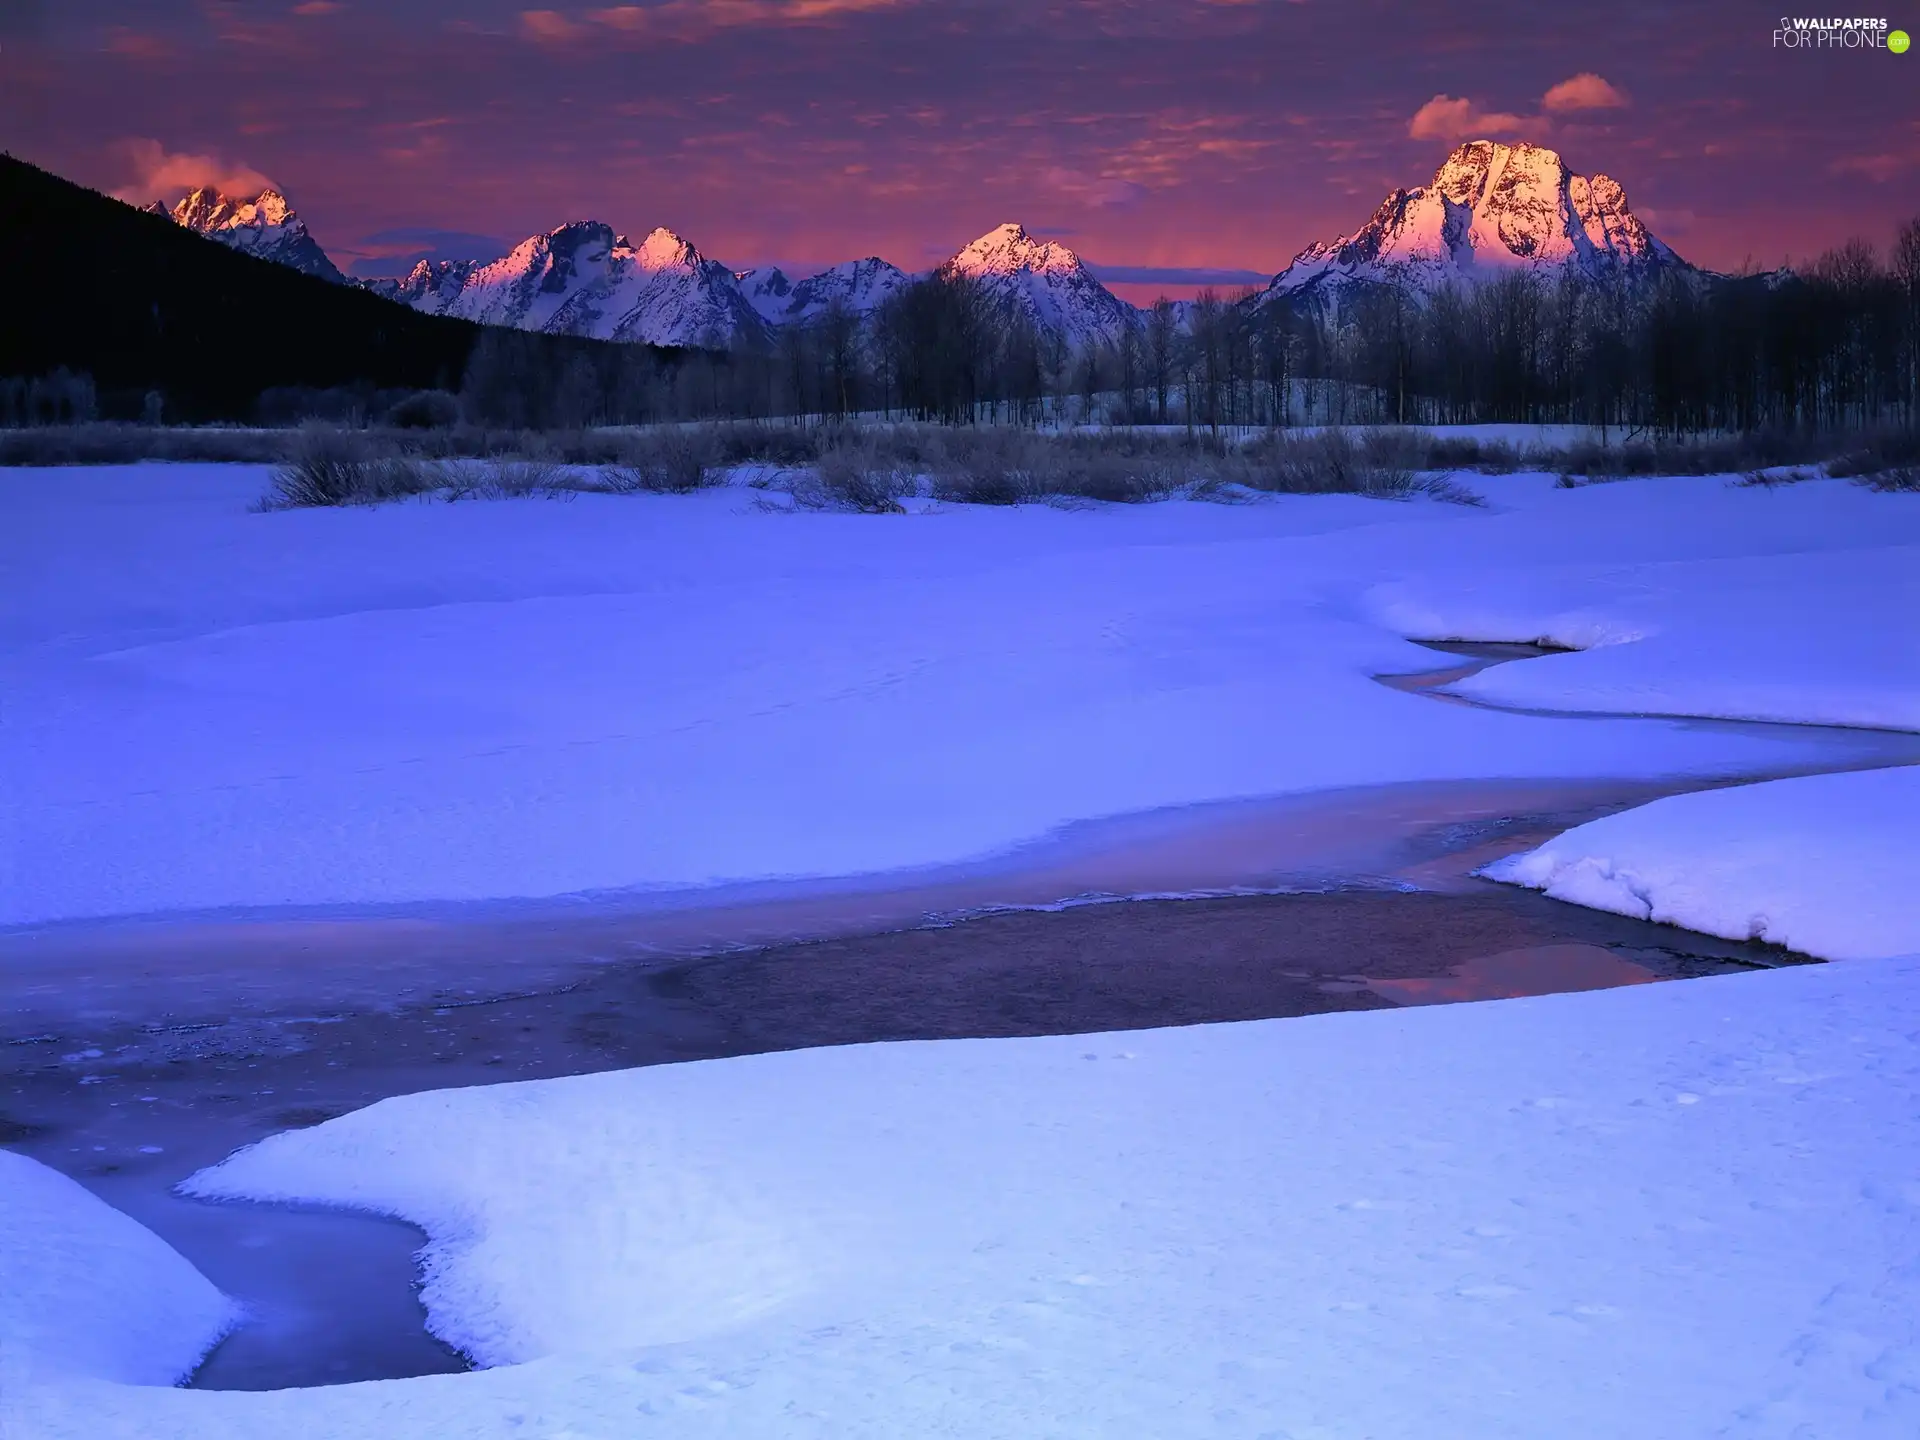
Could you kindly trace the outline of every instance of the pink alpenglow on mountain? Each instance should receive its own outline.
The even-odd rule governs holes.
[[[1024,318],[1042,337],[1058,340],[1071,350],[1085,349],[1089,344],[1114,341],[1139,319],[1139,312],[1102,285],[1073,251],[1058,242],[1036,240],[1018,224],[1006,223],[971,242],[939,268],[942,275],[970,277],[981,285],[992,304],[1008,318]]]
[[[510,254],[492,262],[422,261],[406,279],[383,293],[418,310],[486,323],[557,334],[668,345],[725,347],[740,338],[759,336],[766,324],[726,266],[704,258],[692,245],[668,229],[656,228],[637,245],[601,222],[575,222],[522,242]]]
[[[168,217],[181,226],[247,254],[278,263],[338,284],[346,280],[307,230],[303,222],[282,193],[269,187],[250,199],[231,197],[209,186],[192,191],[170,208],[157,201],[146,207],[150,212]]]
[[[1586,279],[1630,278],[1686,264],[1632,213],[1621,185],[1604,175],[1585,177],[1572,173],[1558,152],[1533,145],[1480,140],[1458,146],[1426,186],[1392,191],[1365,226],[1346,237],[1305,248],[1269,286],[1268,297],[1321,293],[1353,283],[1404,284],[1423,291],[1451,282],[1471,282],[1522,269],[1551,273],[1571,270]]]

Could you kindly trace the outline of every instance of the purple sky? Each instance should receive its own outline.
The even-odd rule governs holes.
[[[1775,17],[1753,3],[1384,5],[1364,0],[1077,0],[675,0],[619,5],[493,0],[0,0],[0,144],[76,180],[125,193],[265,175],[284,189],[340,263],[436,248],[475,251],[583,217],[636,233],[664,223],[727,263],[822,263],[877,252],[910,269],[932,264],[995,223],[1014,218],[1120,273],[1148,272],[1124,294],[1190,293],[1179,272],[1270,274],[1307,242],[1356,228],[1390,187],[1424,182],[1458,136],[1509,135],[1555,146],[1576,170],[1612,174],[1654,231],[1696,262],[1723,268],[1807,255],[1858,232],[1884,247],[1898,220],[1920,212],[1920,54],[1775,50]],[[1920,0],[1887,18],[1920,35]]]

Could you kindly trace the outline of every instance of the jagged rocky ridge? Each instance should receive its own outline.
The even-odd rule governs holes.
[[[381,293],[412,308],[496,325],[609,340],[721,347],[761,336],[766,325],[724,265],[706,259],[687,241],[665,228],[656,228],[637,244],[600,222],[576,222],[524,241],[505,257],[486,263],[460,261],[420,262],[406,279],[377,286]]]
[[[718,346],[764,342],[782,326],[815,324],[837,307],[860,318],[870,316],[914,277],[877,256],[850,261],[795,281],[773,265],[736,271],[707,258],[672,230],[656,228],[637,245],[607,225],[585,220],[531,237],[494,262],[422,261],[403,279],[360,282],[377,293],[419,311],[550,333],[677,346]],[[1446,284],[1472,284],[1519,270],[1601,284],[1632,284],[1673,271],[1702,276],[1649,231],[1630,208],[1621,185],[1604,175],[1579,176],[1555,151],[1534,145],[1480,140],[1458,146],[1426,185],[1392,191],[1360,230],[1304,249],[1249,303],[1333,309],[1355,288],[1401,287],[1420,299]],[[1107,289],[1072,250],[1010,223],[999,225],[953,254],[935,273],[971,278],[1002,317],[1027,323],[1043,339],[1071,351],[1118,339],[1144,315]],[[278,191],[242,201],[202,188],[167,211],[177,223],[237,249],[339,282],[343,278]]]
[[[1573,275],[1593,283],[1634,282],[1671,269],[1691,269],[1632,213],[1621,185],[1603,174],[1588,178],[1573,173],[1556,151],[1525,143],[1482,141],[1465,143],[1452,152],[1427,185],[1390,192],[1366,224],[1352,234],[1303,249],[1258,298],[1262,304],[1284,299],[1337,304],[1340,292],[1354,286],[1402,286],[1422,295],[1447,284],[1473,283],[1517,270]]]
[[[769,325],[804,324],[820,321],[836,304],[855,316],[869,316],[913,278],[880,257],[868,257],[834,266],[794,282],[776,266],[765,266],[736,273],[735,277],[750,304]]]
[[[250,199],[236,199],[208,186],[193,190],[170,208],[156,201],[145,209],[172,218],[179,225],[234,249],[336,283],[345,283],[345,278],[309,233],[306,226],[281,193],[269,187]]]

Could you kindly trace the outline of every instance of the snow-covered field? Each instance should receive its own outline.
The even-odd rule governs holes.
[[[1909,532],[1898,528],[1885,545],[1826,546],[1813,516],[1804,548],[1623,563],[1612,557],[1578,563],[1517,561],[1492,573],[1452,573],[1384,587],[1377,595],[1382,620],[1411,634],[1452,628],[1469,634],[1544,640],[1579,652],[1490,669],[1453,687],[1459,693],[1501,705],[1603,713],[1681,714],[1920,730],[1920,626],[1908,618],[1920,613],[1920,558]]]
[[[1920,506],[1834,482],[1749,492],[1706,478],[1556,490],[1544,476],[1486,478],[1489,509],[1296,496],[1241,507],[1182,503],[1075,511],[1036,506],[874,517],[756,512],[741,488],[691,495],[250,514],[265,472],[247,466],[0,472],[9,603],[0,617],[8,809],[0,924],[177,910],[449,900],[881,871],[988,855],[1076,820],[1199,802],[1391,781],[1758,772],[1806,757],[1805,744],[1637,721],[1584,724],[1431,704],[1368,678],[1443,663],[1399,637],[1559,638],[1600,648],[1492,671],[1469,687],[1536,706],[1894,723],[1915,715],[1911,604],[1890,603],[1912,585]]]
[[[231,1317],[177,1256],[81,1191],[20,1160],[0,1165],[0,1286],[0,1429],[16,1437],[759,1436],[1709,1437],[1912,1437],[1920,1428],[1920,1164],[1912,772],[1772,782],[1673,799],[1571,832],[1507,868],[1584,903],[1621,904],[1816,949],[1851,963],[1572,996],[1099,1036],[851,1047],[409,1096],[263,1143],[196,1179],[200,1193],[351,1204],[410,1217],[430,1233],[426,1295],[434,1328],[496,1369],[269,1395],[164,1388]],[[1764,773],[1817,760],[1818,740],[1636,719],[1574,720],[1431,702],[1370,679],[1444,663],[1402,638],[1551,639],[1592,649],[1493,669],[1460,688],[1518,707],[1914,726],[1920,688],[1920,505],[1830,482],[1751,491],[1709,477],[1557,490],[1541,475],[1486,479],[1487,510],[1342,499],[857,516],[765,514],[740,492],[256,515],[259,470],[150,467],[0,474],[8,605],[0,610],[6,826],[0,922],[135,912],[483,897],[884,869],[985,855],[1072,820],[1183,803],[1392,780]]]
[[[204,1194],[303,1196],[409,1214],[432,1233],[427,1294],[437,1328],[500,1367],[479,1373],[260,1395],[69,1383],[10,1391],[11,1436],[223,1440],[251,1437],[758,1437],[1301,1436],[1420,1440],[1910,1437],[1920,1429],[1920,1149],[1914,1124],[1920,963],[1833,966],[1530,1000],[1096,1036],[848,1047],[409,1096],[260,1144],[197,1182]],[[210,1336],[212,1322],[168,1291],[134,1303],[173,1308],[182,1330]]]

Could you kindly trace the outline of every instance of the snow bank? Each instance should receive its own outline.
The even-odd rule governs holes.
[[[1776,491],[1731,490],[1714,480],[1719,506],[1703,505],[1699,483],[1663,479],[1570,491],[1566,524],[1604,526],[1598,547],[1615,551],[1602,563],[1544,565],[1523,552],[1496,571],[1471,575],[1446,566],[1380,587],[1370,598],[1376,614],[1396,630],[1432,638],[1542,640],[1581,652],[1495,667],[1449,687],[1454,693],[1506,706],[1585,712],[1683,715],[1920,730],[1920,506],[1880,510],[1855,488],[1829,482]],[[1648,557],[1647,545],[1602,538],[1622,521],[1717,531],[1688,538],[1707,552],[1682,559]],[[1869,536],[1855,526],[1877,512],[1887,528]],[[1711,553],[1714,547],[1742,547],[1731,555]]]
[[[1482,874],[1538,889],[1562,900],[1736,939],[1761,939],[1830,960],[1852,960],[1920,953],[1920,907],[1913,898],[1920,875],[1920,769],[1906,768],[1790,779],[1671,797],[1574,828],[1537,849],[1494,862]]]
[[[246,1149],[194,1182],[203,1193],[301,1198],[402,1212],[429,1230],[433,1325],[507,1365],[484,1373],[266,1395],[124,1390],[50,1411],[43,1437],[136,1433],[151,1440],[536,1434],[722,1436],[1322,1435],[1462,1440],[1824,1435],[1905,1440],[1919,1430],[1920,1278],[1920,1132],[1910,1119],[1920,1098],[1920,961],[1908,959],[1496,1003],[1110,1035],[850,1047],[408,1096]]]
[[[51,1375],[164,1387],[184,1378],[237,1318],[234,1306],[165,1242],[70,1179],[26,1157],[0,1149],[0,1394]]]
[[[1807,748],[1638,721],[1579,724],[1445,706],[1376,685],[1371,674],[1433,668],[1435,658],[1393,634],[1529,638],[1570,606],[1648,638],[1607,651],[1502,667],[1475,685],[1626,664],[1577,705],[1897,721],[1910,707],[1911,609],[1873,601],[1920,538],[1920,505],[1839,485],[1756,492],[1685,480],[1555,490],[1543,477],[1486,477],[1489,510],[1332,497],[1062,510],[1037,506],[878,517],[756,514],[741,493],[250,514],[266,477],[253,467],[141,466],[0,474],[0,559],[14,604],[0,609],[0,681],[9,699],[0,755],[11,789],[0,864],[0,925],[135,912],[456,900],[890,870],[990,855],[1079,820],[1173,806],[1395,781],[1760,773],[1807,760]],[[1802,670],[1781,616],[1798,608],[1819,645],[1851,646],[1825,671]],[[1743,568],[1785,592],[1758,608],[1712,599]],[[1769,687],[1763,703],[1722,706],[1701,687]]]

